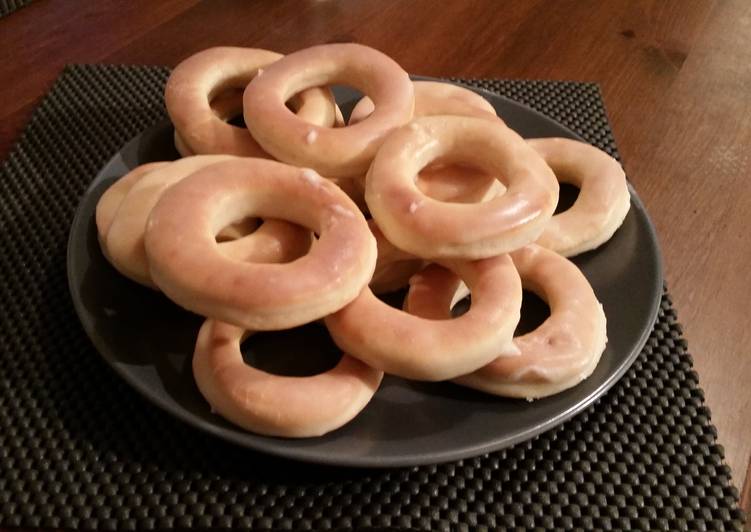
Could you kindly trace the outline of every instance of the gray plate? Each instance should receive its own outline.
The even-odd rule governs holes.
[[[67,261],[70,290],[79,317],[87,334],[108,364],[134,388],[159,407],[190,424],[227,441],[272,454],[316,463],[365,467],[408,466],[454,460],[497,450],[529,439],[580,412],[610,388],[634,361],[647,339],[657,315],[662,289],[661,263],[654,229],[640,200],[632,190],[632,206],[626,220],[611,240],[597,250],[576,257],[574,261],[589,279],[607,314],[609,343],[593,375],[575,388],[535,402],[497,398],[447,383],[419,383],[388,376],[369,405],[355,420],[338,430],[319,438],[296,440],[260,436],[242,431],[212,413],[195,386],[191,370],[191,354],[201,318],[181,310],[158,293],[141,287],[120,276],[104,259],[97,242],[94,213],[98,198],[115,179],[141,163],[176,158],[170,124],[161,124],[135,137],[114,156],[95,178],[80,204],[70,232]],[[325,334],[310,325],[292,334],[267,336],[254,347],[259,364],[284,365],[295,353],[330,352]],[[522,105],[487,92],[477,91],[489,100],[506,123],[525,137],[578,137],[567,128]],[[337,97],[345,104],[352,96],[338,92]]]

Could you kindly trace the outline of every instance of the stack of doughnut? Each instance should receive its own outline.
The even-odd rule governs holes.
[[[525,140],[505,125],[485,98],[459,86],[434,82],[413,82],[398,64],[377,50],[356,44],[319,45],[284,56],[264,50],[221,47],[198,52],[173,69],[164,96],[181,159],[141,165],[115,182],[102,196],[95,215],[102,252],[118,271],[136,282],[159,291],[185,309],[207,317],[197,336],[192,368],[198,388],[216,414],[251,432],[282,437],[314,437],[342,427],[366,407],[386,372],[409,380],[446,381],[505,397],[535,399],[573,387],[592,373],[607,343],[604,311],[586,277],[567,257],[597,248],[611,237],[623,221],[631,203],[624,173],[615,159],[587,144],[559,137]],[[287,330],[321,319],[343,354],[334,369],[313,376],[293,377],[268,374],[243,362],[241,343],[256,331]],[[525,288],[547,301],[551,315],[534,331],[514,338]],[[349,85],[366,95],[353,110],[346,126],[329,87]],[[562,181],[581,189],[572,208],[554,216]],[[402,310],[386,305],[377,295],[407,289]],[[453,305],[471,293],[471,305],[465,314],[452,318]],[[230,125],[229,118],[242,114],[246,127]]]

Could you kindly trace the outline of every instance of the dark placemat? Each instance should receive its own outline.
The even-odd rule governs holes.
[[[179,422],[146,402],[115,375],[97,354],[78,323],[68,294],[65,265],[67,235],[77,203],[99,168],[133,135],[165,117],[160,93],[168,70],[142,67],[79,66],[67,68],[31,120],[21,140],[0,170],[0,291],[0,526],[144,529],[180,527],[244,527],[288,529],[325,529],[378,527],[436,530],[512,527],[701,530],[707,528],[741,529],[743,517],[733,485],[668,295],[664,295],[658,321],[645,348],[625,377],[587,411],[548,433],[504,451],[447,464],[390,470],[356,470],[312,466],[268,457],[218,441]],[[472,81],[476,84],[527,104],[555,118],[607,151],[617,155],[597,87],[591,84],[529,81]]]
[[[31,2],[31,0],[0,0],[0,17],[2,17],[10,14]]]

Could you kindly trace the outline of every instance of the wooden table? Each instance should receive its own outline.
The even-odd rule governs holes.
[[[354,41],[377,47],[397,60],[410,73],[435,76],[522,78],[599,82],[627,173],[651,214],[663,249],[667,280],[723,444],[738,487],[744,486],[744,506],[748,510],[751,497],[747,471],[751,449],[751,329],[748,325],[751,245],[747,222],[751,201],[751,6],[748,0],[543,0],[508,1],[482,0],[452,2],[437,0],[291,0],[256,2],[222,0],[104,1],[36,1],[0,21],[0,92],[0,156],[7,155],[33,110],[66,63],[114,63],[174,65],[189,54],[216,44],[263,47],[285,53],[320,42]]]

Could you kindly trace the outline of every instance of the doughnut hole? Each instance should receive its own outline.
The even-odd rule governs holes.
[[[396,290],[379,294],[375,294],[378,299],[389,306],[396,309],[402,309],[407,292],[406,288]]]
[[[209,97],[210,106],[215,115],[223,121],[235,127],[242,128],[246,128],[243,116],[243,101],[242,99],[244,87],[226,87],[220,88],[217,93]]]
[[[564,182],[559,182],[559,200],[553,215],[557,215],[566,211],[572,207],[578,198],[580,190],[578,186]]]
[[[243,114],[243,97],[244,87],[240,88],[229,87],[222,90],[210,100],[210,105],[215,115],[225,122],[235,127],[244,129],[247,128]],[[299,95],[294,95],[285,104],[288,109],[296,114],[303,103]],[[337,111],[337,120],[334,127],[343,126],[343,120]]]
[[[521,317],[514,333],[514,337],[522,336],[531,332],[538,328],[550,315],[550,309],[545,300],[530,289],[525,287],[522,293]],[[451,310],[452,318],[456,318],[462,315],[468,311],[471,305],[471,294],[457,301]]]
[[[239,87],[231,86],[220,88],[217,92],[209,97],[211,109],[218,118],[232,126],[243,129],[247,128],[243,114],[243,95],[245,84]],[[288,109],[293,113],[297,113],[302,105],[303,101],[298,93],[290,98],[285,104]],[[340,112],[337,108],[335,127],[339,127],[343,125],[343,119]]]
[[[255,232],[263,223],[262,219],[250,216],[242,218],[227,225],[218,232],[215,238],[217,243],[232,241]]]
[[[268,332],[257,332],[243,341],[241,347],[244,362],[250,366],[273,375],[293,377],[305,377],[320,374],[333,369],[338,363],[342,356],[341,350],[335,345],[328,332],[322,324],[314,322],[306,325],[287,330]]]
[[[473,165],[465,163],[450,163],[440,158],[431,162],[420,171],[415,181],[417,188],[428,197],[447,203],[475,203],[488,201],[494,197],[505,192],[505,187],[500,180],[494,179],[481,169]]]
[[[550,315],[550,309],[545,300],[534,292],[524,288],[522,298],[521,317],[514,334],[515,337],[527,334],[535,330],[547,320]]]

